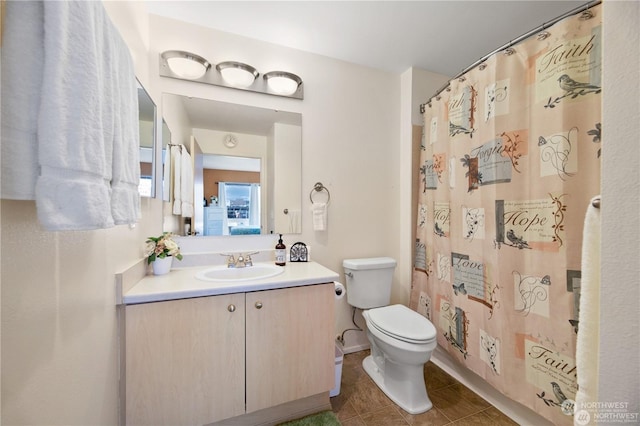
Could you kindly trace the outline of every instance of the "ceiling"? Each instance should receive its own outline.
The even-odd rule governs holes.
[[[296,1],[197,1],[147,0],[148,12],[199,25],[394,73],[400,73],[414,67],[453,77],[480,58],[522,35],[587,2],[558,0],[552,1],[535,0],[502,1]]]

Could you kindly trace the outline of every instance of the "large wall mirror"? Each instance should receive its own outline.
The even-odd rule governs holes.
[[[139,132],[140,179],[139,188],[140,195],[146,197],[155,197],[154,170],[154,149],[156,137],[156,123],[157,109],[155,104],[143,86],[138,82],[138,88]]]
[[[184,144],[193,156],[194,172],[194,216],[192,220],[182,220],[191,234],[198,236],[215,236],[301,232],[301,174],[302,120],[301,114],[164,93],[162,98],[163,110],[172,132],[171,144]]]

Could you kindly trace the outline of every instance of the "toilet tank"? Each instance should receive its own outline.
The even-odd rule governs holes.
[[[397,263],[395,259],[387,257],[378,257],[374,258],[344,259],[343,264],[346,280],[347,292],[346,290],[348,304],[357,308],[366,309],[389,305],[390,301],[390,296],[394,270]]]

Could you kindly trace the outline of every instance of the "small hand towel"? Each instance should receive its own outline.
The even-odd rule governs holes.
[[[181,208],[183,217],[193,217],[193,168],[191,155],[184,149],[181,158],[181,183],[182,203]]]
[[[288,215],[289,219],[289,233],[300,233],[301,231],[300,223],[301,211],[299,210],[289,209]]]
[[[580,290],[579,316],[578,331],[576,346],[576,361],[578,390],[576,394],[576,405],[579,406],[583,403],[598,401],[598,374],[599,370],[598,359],[600,309],[600,209],[593,206],[593,199],[587,207],[583,231]]]
[[[181,180],[181,162],[182,164],[181,152],[184,146],[171,146],[171,160],[172,186],[173,202],[172,211],[174,215],[181,215],[182,212],[181,207],[182,203]]]
[[[313,227],[314,231],[322,231],[326,230],[327,226],[327,203],[313,203],[311,209],[312,215]]]

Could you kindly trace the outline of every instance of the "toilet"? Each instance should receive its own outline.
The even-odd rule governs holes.
[[[347,301],[352,306],[363,310],[362,314],[367,326],[367,336],[370,342],[371,354],[363,360],[363,368],[381,390],[395,403],[410,414],[418,414],[432,409],[432,404],[427,394],[424,377],[424,365],[429,359],[436,346],[436,329],[428,319],[405,306],[399,304],[389,305],[393,273],[397,262],[388,256],[375,258],[347,259],[343,262],[347,285]]]

